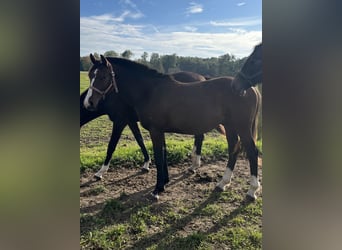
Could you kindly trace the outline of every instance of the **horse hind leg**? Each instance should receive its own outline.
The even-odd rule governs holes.
[[[155,199],[159,200],[159,193],[163,192],[164,190],[165,183],[168,179],[168,175],[166,163],[163,161],[167,159],[166,158],[165,153],[166,153],[165,144],[165,137],[164,133],[154,129],[150,129],[150,134],[153,146],[154,157],[155,163],[157,170],[157,182],[154,191],[153,190],[152,195]]]
[[[198,168],[200,167],[201,163],[201,151],[204,138],[204,135],[202,134],[200,135],[195,135],[194,145],[191,157],[192,159],[192,165],[189,169],[190,172],[195,173]]]
[[[257,199],[257,193],[260,189],[260,184],[258,180],[258,151],[255,145],[255,143],[251,136],[249,137],[243,137],[241,138],[242,142],[245,146],[247,155],[249,160],[251,177],[250,178],[250,187],[247,193],[247,197],[246,198],[253,201]]]
[[[141,134],[141,132],[136,122],[129,122],[128,125],[132,132],[144,156],[144,162],[142,167],[142,171],[147,172],[151,169],[149,167],[151,163],[151,162],[150,158],[143,140],[143,138]]]
[[[226,135],[226,136],[228,143],[228,150],[229,156],[228,160],[227,167],[221,180],[218,184],[217,183],[216,189],[220,191],[225,191],[228,186],[229,188],[231,181],[231,179],[233,175],[233,171],[237,160],[237,156],[240,150],[240,142],[237,133],[234,131],[228,131]]]

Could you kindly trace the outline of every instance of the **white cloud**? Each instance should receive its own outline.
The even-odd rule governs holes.
[[[243,34],[241,33],[245,33],[248,32],[244,29],[238,28],[229,28],[229,30],[231,30],[233,32]]]
[[[250,26],[261,25],[262,23],[262,22],[261,18],[248,18],[246,19],[235,19],[227,21],[210,21],[210,24],[213,26],[229,27],[244,26]]]
[[[186,26],[183,28],[187,31],[193,32],[197,31],[197,28],[193,26]]]
[[[120,53],[129,48],[134,54],[134,58],[139,58],[144,51],[151,53],[155,52],[162,55],[175,53],[181,56],[194,56],[206,58],[219,56],[228,53],[232,54],[239,58],[247,56],[251,53],[255,45],[262,41],[262,34],[261,30],[251,31],[233,27],[223,32],[198,32],[196,25],[186,25],[170,28],[156,27],[152,25],[137,25],[123,24],[122,22],[114,21],[112,16],[108,15],[104,15],[96,17],[82,17],[80,20],[80,56],[87,55],[92,52],[104,53],[105,51],[112,50]],[[186,30],[182,32],[178,31]]]
[[[246,5],[246,2],[241,2],[239,3],[235,4],[239,7]]]
[[[128,10],[124,10],[119,16],[114,16],[110,14],[106,14],[95,16],[91,16],[86,19],[90,20],[99,21],[108,23],[111,22],[124,22],[126,18],[138,19],[144,16],[140,13],[135,13]],[[84,21],[85,17],[81,17],[81,21],[83,19]]]
[[[143,17],[144,15],[139,9],[135,3],[134,3],[130,0],[123,0],[124,5],[130,9],[133,9],[133,11],[130,11],[130,16],[128,16],[134,19],[137,19]]]
[[[186,13],[189,14],[194,14],[203,12],[203,6],[200,4],[198,4],[194,2],[190,2],[190,6],[187,8]]]
[[[135,4],[130,0],[123,0],[122,2],[128,5],[133,8],[137,8],[136,4]]]

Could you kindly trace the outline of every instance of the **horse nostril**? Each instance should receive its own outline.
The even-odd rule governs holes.
[[[87,102],[89,103],[89,107],[94,107],[94,103],[90,100]]]

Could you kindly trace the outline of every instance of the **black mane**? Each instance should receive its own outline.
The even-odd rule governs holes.
[[[158,71],[147,66],[143,64],[135,62],[131,60],[123,58],[115,57],[106,57],[106,58],[113,66],[116,65],[131,69],[135,71],[135,73],[142,74],[149,74],[155,77],[162,78],[170,78],[170,76],[159,72]],[[115,72],[115,67],[114,70]]]

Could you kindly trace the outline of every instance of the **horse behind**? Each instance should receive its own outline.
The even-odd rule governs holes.
[[[243,96],[235,95],[232,86],[233,77],[221,77],[199,82],[185,84],[177,81],[168,75],[162,74],[141,64],[120,58],[106,58],[101,55],[101,63],[96,64],[93,70],[91,86],[99,90],[89,95],[86,101],[90,103],[98,103],[102,97],[100,93],[108,89],[115,90],[122,100],[134,108],[143,127],[149,131],[152,141],[155,160],[157,168],[157,182],[152,195],[158,199],[165,186],[169,181],[165,140],[165,132],[172,132],[199,135],[211,130],[219,124],[223,125],[226,131],[226,138],[229,145],[228,151],[229,157],[227,168],[221,181],[217,184],[217,188],[223,190],[230,184],[238,153],[236,149],[240,139],[246,151],[250,166],[251,176],[250,187],[246,195],[252,199],[256,199],[256,193],[260,186],[258,179],[258,167],[257,162],[258,152],[253,137],[253,128],[255,124],[255,118],[260,106],[260,93],[254,88],[249,88]]]

